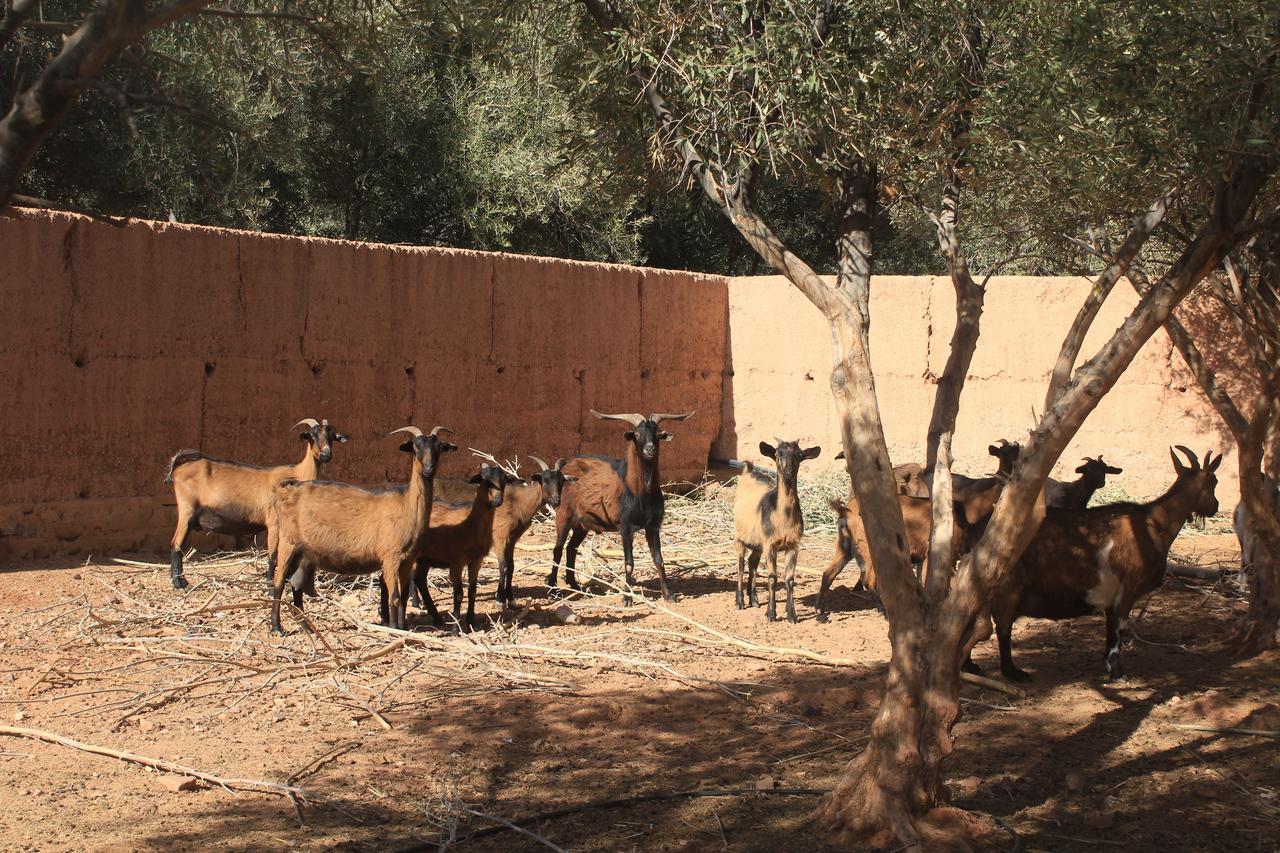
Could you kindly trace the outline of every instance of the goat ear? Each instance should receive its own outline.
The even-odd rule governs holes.
[[[821,452],[821,446],[813,446],[815,447],[807,448],[801,453],[802,459],[810,460],[818,458]]]
[[[471,477],[468,482],[473,485],[478,485],[486,482],[485,478],[480,475],[481,474],[476,474]]]
[[[665,431],[659,431],[658,436],[659,440],[666,441],[671,441],[673,438],[673,434]]]
[[[301,431],[299,434],[299,439],[302,441],[311,441],[312,437],[310,431]]]
[[[636,439],[637,433],[633,431],[628,431],[624,433],[624,438],[629,441],[633,441]]]
[[[994,444],[990,444],[988,449],[989,455],[997,457],[1001,455],[1001,450],[999,446]]]
[[[759,444],[759,449],[762,455],[768,458],[775,458],[776,449],[772,445],[762,440]]]
[[[846,457],[843,449],[838,452],[834,458],[837,460],[844,460]]]
[[[1118,475],[1123,473],[1123,468],[1107,465],[1105,469],[1107,474]]]
[[[412,440],[408,440],[399,445],[399,450],[403,452],[413,453],[415,450],[414,445]]]
[[[579,478],[575,476],[567,475],[563,475],[563,479],[566,484],[570,483],[577,482]]]
[[[456,445],[446,441],[440,443],[437,449],[438,453],[442,453],[455,451],[458,449]]]

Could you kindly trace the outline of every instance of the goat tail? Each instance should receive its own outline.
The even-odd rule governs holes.
[[[184,464],[202,459],[204,456],[200,451],[193,449],[183,449],[174,454],[170,462],[165,478],[165,482],[170,484],[174,482],[174,475],[175,469]]]

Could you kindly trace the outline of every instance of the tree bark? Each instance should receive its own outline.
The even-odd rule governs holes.
[[[1045,410],[1049,410],[1061,395],[1070,378],[1086,336],[1103,303],[1120,277],[1124,275],[1133,260],[1166,214],[1171,198],[1171,192],[1167,192],[1155,201],[1144,215],[1137,219],[1119,250],[1095,281],[1092,289],[1078,313],[1064,340],[1052,373],[1045,401]]]
[[[145,0],[98,0],[94,10],[85,18],[84,23],[65,39],[59,52],[28,87],[18,94],[10,110],[0,122],[0,209],[7,205],[43,142],[60,123],[89,81],[126,48],[155,28],[208,5],[213,0],[186,0],[149,12]]]

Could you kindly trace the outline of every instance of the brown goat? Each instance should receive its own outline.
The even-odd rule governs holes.
[[[565,581],[572,589],[579,589],[575,574],[577,549],[589,532],[619,532],[621,536],[628,589],[634,586],[633,536],[636,530],[643,530],[658,573],[663,596],[669,601],[675,600],[667,583],[661,551],[660,531],[665,509],[665,499],[660,487],[659,460],[659,442],[672,440],[673,436],[659,427],[662,420],[684,420],[693,415],[693,411],[683,414],[652,414],[647,418],[638,413],[604,414],[592,409],[596,418],[622,420],[633,427],[623,434],[628,444],[623,459],[581,454],[564,465],[564,472],[578,479],[565,493],[556,515],[556,540],[553,552],[553,565],[547,579],[548,588],[556,589],[559,563],[567,542]]]
[[[860,555],[861,576],[857,584],[872,592],[876,589],[874,568],[867,559],[869,550],[856,499],[851,497],[847,502],[834,499],[829,503],[837,516],[837,539],[833,559],[823,574],[815,606],[819,621],[825,622],[828,618],[823,608],[823,601],[833,582],[850,560]],[[969,551],[977,539],[977,525],[991,513],[1003,487],[1004,476],[992,477],[983,490],[970,493],[966,499],[954,501],[953,557],[958,558]],[[898,498],[906,533],[909,556],[912,562],[924,568],[928,557],[932,528],[932,501],[928,498],[920,498],[899,494]]]
[[[1106,617],[1105,664],[1109,677],[1122,677],[1119,655],[1121,629],[1135,600],[1162,585],[1170,546],[1192,513],[1210,517],[1218,511],[1215,473],[1223,458],[1206,452],[1203,465],[1188,448],[1177,446],[1191,463],[1185,466],[1171,447],[1176,479],[1164,495],[1146,504],[1120,503],[1089,509],[1047,508],[1044,521],[1003,584],[989,592],[989,608],[995,623],[1003,675],[1010,680],[1024,681],[1030,677],[1014,665],[1011,653],[1011,630],[1015,620],[1025,616],[1058,620],[1100,613]]]
[[[511,484],[507,488],[503,504],[494,514],[493,535],[491,553],[497,558],[499,570],[498,601],[505,609],[515,606],[513,586],[514,552],[516,544],[529,528],[535,515],[545,505],[554,510],[559,507],[564,486],[578,479],[563,473],[567,459],[561,458],[551,467],[537,457],[530,454],[529,458],[538,464],[541,470],[529,478],[531,482],[525,485]],[[437,479],[437,495],[450,502],[465,501],[475,490],[467,481]]]
[[[426,582],[429,569],[433,567],[448,569],[453,590],[454,631],[463,625],[469,632],[474,626],[474,611],[478,574],[484,558],[489,552],[493,544],[496,511],[504,505],[506,486],[511,483],[522,485],[526,482],[496,465],[481,464],[479,472],[468,481],[474,488],[474,497],[470,504],[453,504],[441,501],[435,501],[425,544],[418,555],[413,575],[414,585],[433,621],[439,621],[439,614],[433,602]],[[464,623],[461,618],[463,568],[468,574],[468,605]]]
[[[744,463],[746,473],[739,480],[734,506],[735,534],[738,549],[737,608],[744,609],[743,586],[744,562],[750,562],[747,586],[751,606],[758,606],[755,588],[755,573],[763,552],[769,568],[769,601],[766,612],[767,621],[776,621],[777,558],[780,551],[786,556],[786,609],[788,621],[795,623],[797,619],[794,603],[794,578],[799,545],[805,529],[796,487],[799,464],[805,460],[817,458],[821,447],[801,448],[797,442],[780,441],[776,447],[762,441],[759,446],[762,454],[775,460],[778,469],[775,477],[756,471],[751,463]]]
[[[329,461],[332,455],[332,444],[346,442],[349,437],[336,431],[327,420],[319,422],[307,417],[291,428],[305,427],[298,436],[306,445],[301,462],[291,466],[264,467],[209,457],[197,450],[185,449],[173,455],[165,481],[173,484],[177,508],[177,523],[171,544],[171,581],[176,590],[189,586],[183,575],[182,555],[189,533],[197,528],[238,537],[252,536],[265,531],[274,486],[287,479],[307,481],[316,479],[320,465]]]
[[[440,455],[457,449],[438,434],[453,431],[437,425],[428,436],[412,425],[389,434],[408,433],[410,437],[398,448],[414,457],[407,485],[374,490],[336,482],[286,480],[275,487],[269,538],[269,564],[273,570],[272,631],[280,634],[280,602],[285,582],[304,566],[308,567],[299,577],[318,568],[342,574],[362,574],[380,571],[385,590],[380,611],[382,623],[401,630],[404,626],[406,595],[415,561],[425,544],[432,507],[433,480]],[[302,607],[302,584],[294,578],[294,606]]]
[[[931,496],[932,473],[917,463],[907,463],[893,468],[899,493],[919,498],[927,498]],[[1009,476],[1021,449],[1019,444],[1000,439],[999,443],[990,445],[987,452],[999,460],[996,476]],[[995,477],[974,478],[952,472],[953,499],[962,500],[972,494],[988,490]],[[836,458],[844,458],[842,454]]]

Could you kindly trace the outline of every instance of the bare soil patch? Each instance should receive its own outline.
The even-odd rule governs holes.
[[[261,554],[223,555],[190,563],[191,589],[180,595],[169,587],[166,563],[42,564],[6,572],[0,593],[0,725],[41,730],[227,777],[297,786],[299,810],[281,794],[231,790],[56,745],[15,737],[0,738],[0,836],[6,849],[394,849],[453,840],[459,850],[545,849],[537,840],[508,831],[467,838],[507,820],[608,799],[706,789],[827,789],[863,744],[877,704],[888,650],[886,624],[867,596],[853,591],[855,565],[836,584],[830,624],[816,623],[812,605],[833,538],[821,525],[806,540],[797,599],[800,623],[766,623],[762,608],[738,611],[733,604],[734,568],[723,512],[675,512],[664,538],[678,602],[667,612],[643,602],[626,608],[616,595],[569,602],[581,622],[562,625],[544,594],[549,525],[541,523],[527,536],[515,579],[523,610],[498,618],[493,565],[481,576],[487,629],[461,638],[428,626],[420,613],[410,638],[376,628],[376,587],[324,585],[306,609],[315,634],[286,617],[287,637],[269,636]],[[1015,654],[1035,678],[1024,699],[966,686],[951,783],[959,807],[1001,819],[1032,850],[1276,850],[1280,832],[1280,739],[1187,727],[1273,732],[1280,728],[1280,669],[1274,656],[1239,662],[1215,647],[1242,607],[1230,585],[1169,580],[1145,610],[1126,655],[1130,681],[1110,685],[1101,680],[1102,621],[1018,623]],[[752,794],[670,798],[585,811],[529,825],[531,832],[568,850],[828,850],[807,823],[815,795]],[[1228,533],[1184,534],[1175,548],[1177,559],[1202,566],[1237,559]],[[605,537],[580,561],[603,578],[621,563],[616,540]],[[777,650],[797,647],[858,663],[835,668]],[[981,848],[1014,849],[1010,831],[996,829],[977,840]],[[991,671],[998,663],[992,643],[975,655]],[[637,576],[657,586],[642,551]],[[749,650],[700,626],[761,646]]]

